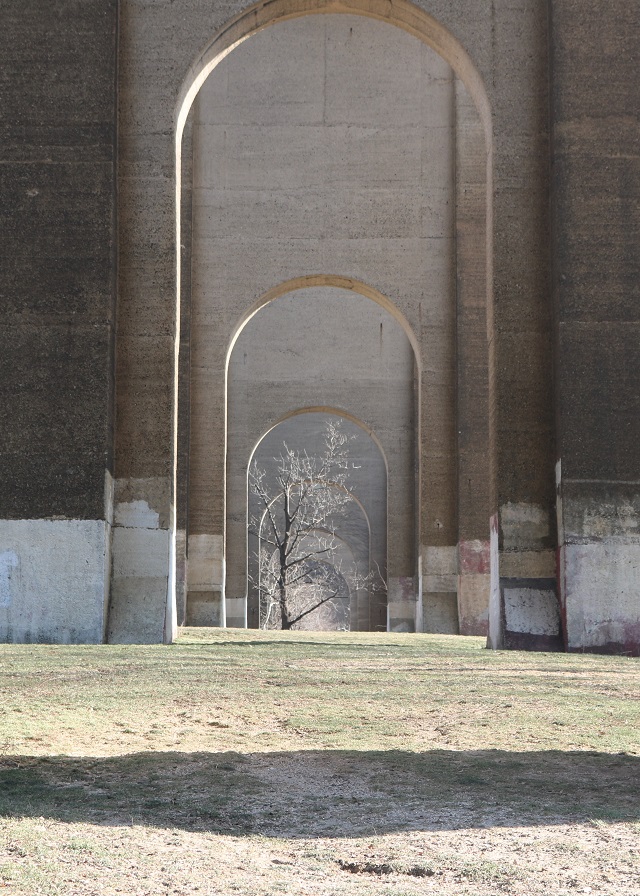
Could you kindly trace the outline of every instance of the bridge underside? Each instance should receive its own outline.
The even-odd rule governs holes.
[[[636,61],[638,18],[629,0],[613,0],[604,17],[596,0],[523,0],[518,10],[464,0],[393,4],[355,0],[336,13],[330,4],[274,0],[246,12],[241,3],[140,4],[137,0],[95,0],[63,18],[34,0],[10,0],[3,35],[3,231],[2,310],[3,472],[0,494],[0,641],[153,642],[172,640],[178,623],[249,624],[246,467],[272,428],[289,421],[302,445],[314,413],[336,413],[369,438],[353,499],[361,509],[344,554],[384,569],[385,603],[351,612],[356,627],[486,634],[492,647],[640,653],[640,343],[637,206],[640,187]]]

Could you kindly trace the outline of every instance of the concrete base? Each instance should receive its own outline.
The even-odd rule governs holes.
[[[108,632],[109,643],[141,644],[146,643],[162,643],[165,639],[165,622],[169,573],[169,545],[170,533],[167,529],[115,526],[113,532],[113,567]]]
[[[225,626],[231,628],[247,628],[247,600],[244,598],[227,598],[225,600]]]
[[[209,626],[224,627],[226,623],[225,609],[222,596],[225,571],[223,552],[223,540],[222,535],[197,534],[188,536],[187,587],[186,624],[193,626]]]
[[[2,520],[0,524],[0,641],[30,643],[100,643],[104,641],[110,558],[110,526],[103,520]]]
[[[611,538],[599,542],[587,544],[566,544],[561,551],[561,572],[563,613],[566,627],[567,650],[623,654],[640,657],[640,542],[626,538]]]
[[[458,562],[459,574],[457,580],[459,634],[487,636],[489,626],[490,572],[490,545],[487,540],[460,541],[458,548],[459,557]]]
[[[185,530],[177,530],[175,551],[176,555],[176,621],[178,626],[186,625],[187,597],[187,559],[186,554],[187,538]]]
[[[222,601],[220,591],[216,592],[195,592],[189,595],[187,603],[186,625],[191,626],[200,626],[219,627],[223,624],[222,617]]]
[[[456,545],[435,547],[423,545],[421,550],[423,574],[422,579],[422,593],[420,630],[428,633],[459,634],[459,625],[457,599],[458,573],[458,551]]]
[[[560,651],[564,649],[560,623],[560,612],[553,579],[523,579],[502,577],[498,591],[492,591],[492,604],[499,599],[499,607],[491,606],[490,611],[491,623],[489,635],[489,646],[495,649],[516,649],[527,650]]]
[[[428,592],[423,594],[423,624],[422,631],[429,633],[446,634],[459,634],[457,601],[457,596],[455,592],[447,593],[438,593]]]
[[[387,629],[392,632],[415,632],[417,628],[416,624],[417,598],[416,580],[412,577],[397,577],[388,579]]]

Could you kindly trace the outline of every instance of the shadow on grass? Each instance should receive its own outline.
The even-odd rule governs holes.
[[[368,836],[390,832],[504,826],[528,826],[597,821],[640,821],[640,759],[634,756],[584,752],[433,751],[422,753],[399,751],[313,751],[244,754],[218,753],[145,752],[106,758],[13,756],[0,759],[0,816],[45,817],[64,821],[114,825],[134,824],[233,834],[295,838]]]

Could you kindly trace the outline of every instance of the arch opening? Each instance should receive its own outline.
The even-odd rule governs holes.
[[[277,596],[275,586],[278,573],[295,583],[299,582],[301,572],[313,580],[315,595],[302,595],[300,601],[311,597],[321,609],[327,597],[332,613],[310,613],[308,621],[316,628],[327,626],[332,618],[339,629],[364,630],[384,630],[386,626],[387,481],[385,459],[378,445],[366,427],[337,412],[310,408],[299,410],[273,426],[262,436],[252,452],[246,475],[246,542],[239,545],[230,544],[230,563],[234,562],[234,547],[247,569],[247,620],[250,627],[264,627],[265,603],[272,606]],[[289,511],[295,507],[296,523],[288,529],[289,542],[293,547],[286,571],[268,568],[274,553],[274,533],[279,544],[287,527],[283,505],[286,491]],[[327,435],[331,426],[343,440],[333,461],[327,451]],[[346,582],[349,600],[341,609],[331,594],[342,577]],[[255,489],[255,471],[259,471],[261,493]],[[293,604],[300,604],[294,588],[291,599]],[[263,575],[270,586],[261,590]]]
[[[410,352],[416,363],[411,385],[414,417],[409,438],[414,456],[414,474],[411,499],[406,504],[410,515],[416,518],[418,506],[422,503],[433,505],[429,495],[425,496],[425,489],[422,480],[422,468],[426,456],[424,450],[424,435],[422,422],[425,416],[425,390],[430,393],[429,398],[433,399],[434,391],[443,384],[432,382],[427,390],[422,389],[426,378],[445,380],[444,385],[446,390],[455,390],[455,375],[450,364],[450,358],[455,354],[454,335],[455,324],[451,310],[456,303],[451,301],[452,293],[456,290],[452,282],[455,278],[453,261],[449,260],[442,265],[442,271],[446,270],[445,279],[450,278],[448,283],[443,287],[439,285],[442,301],[437,313],[447,318],[445,326],[449,328],[447,338],[449,346],[445,351],[449,358],[437,360],[435,374],[423,368],[423,358],[428,356],[429,360],[424,364],[425,368],[433,364],[432,357],[436,354],[442,354],[443,350],[438,341],[429,343],[429,337],[425,338],[425,333],[434,332],[439,326],[442,330],[442,321],[424,320],[422,316],[425,307],[429,315],[434,313],[432,305],[424,302],[424,286],[422,296],[410,293],[416,289],[413,285],[407,290],[401,286],[398,294],[398,287],[385,290],[378,287],[385,283],[384,277],[375,276],[369,280],[353,275],[357,268],[351,261],[334,264],[329,262],[330,269],[345,272],[332,275],[313,274],[305,273],[296,275],[296,270],[300,270],[301,265],[297,262],[290,268],[292,276],[280,280],[278,286],[256,291],[259,297],[249,303],[249,308],[234,323],[224,319],[221,329],[228,333],[225,349],[223,367],[225,376],[229,371],[229,366],[233,353],[246,330],[276,299],[281,299],[297,291],[309,297],[315,289],[326,289],[339,290],[357,300],[361,297],[373,300],[379,307],[389,314],[409,342]],[[395,576],[395,590],[398,597],[398,604],[407,603],[405,596],[413,589],[414,594],[422,591],[420,576],[427,558],[421,538],[422,531],[428,528],[422,510],[410,538],[413,559],[411,565],[404,564],[401,575]],[[223,590],[225,579],[228,587],[229,579],[228,553],[223,549],[228,538],[229,514],[223,514],[223,520],[218,528],[219,535],[204,531],[204,527],[195,526],[193,544],[195,548],[199,540],[209,539],[205,547],[205,554],[211,551],[211,538],[218,538],[218,543],[213,551],[219,559],[215,560],[219,567],[219,588]],[[438,419],[437,426],[448,441],[448,445],[446,449],[448,469],[445,475],[450,480],[453,475],[452,466],[454,464],[455,446],[451,447],[451,442],[455,437],[454,433],[455,423]],[[334,406],[338,404],[341,410],[346,410],[346,403],[337,402],[330,397],[311,401],[304,397],[293,400],[288,409],[282,409],[285,414],[289,409],[302,405],[325,406]],[[207,74],[211,74],[233,49],[239,48],[246,38],[266,29],[266,24],[248,33],[243,40],[238,41],[221,56],[217,56],[212,64],[213,56],[204,64],[201,73],[211,64]],[[453,245],[455,224],[450,219],[445,222],[446,212],[437,219],[447,228],[446,239],[442,241]],[[446,515],[448,520],[446,524],[450,530],[455,526],[456,509],[447,508]],[[229,460],[234,450],[227,444],[222,470],[228,470]],[[198,331],[194,338],[196,345],[206,326],[211,326],[211,321],[204,321],[204,325],[201,329],[198,321]],[[175,438],[174,442],[175,456],[178,457],[178,425],[176,416],[174,427]],[[453,80],[447,88],[453,105],[457,88]],[[481,129],[482,139],[487,140],[487,123],[481,118]],[[436,523],[440,523],[443,513],[436,507],[432,514]],[[228,502],[228,485],[222,487],[222,505]],[[433,412],[433,406],[428,409],[430,425],[440,412]],[[192,106],[198,94],[197,90],[189,101],[189,108],[196,108],[198,101]],[[455,537],[449,532],[447,536],[447,547],[455,543]],[[296,16],[277,17],[273,20],[282,23],[291,18],[300,18]],[[419,610],[412,611],[416,625],[420,627]],[[230,601],[241,601],[240,597],[236,595],[232,596],[227,587],[227,595]],[[365,14],[357,9],[349,9],[341,12],[354,12],[362,18]],[[389,23],[389,18],[374,15],[369,17],[375,19]],[[317,261],[306,265],[307,270],[317,268]],[[201,81],[199,89],[207,86],[207,75]],[[456,201],[451,191],[455,188],[450,186],[450,205]],[[177,493],[177,480],[178,472],[176,463],[174,487]],[[181,177],[177,177],[178,199],[180,195]],[[176,369],[179,370],[179,354],[176,347]],[[460,68],[460,57],[454,54],[456,65]],[[224,417],[228,426],[227,414],[223,398]],[[403,30],[412,34],[411,28],[400,25]],[[418,35],[423,43],[433,45],[422,36]],[[176,378],[176,397],[179,392],[178,376]],[[435,442],[437,435],[434,431],[430,441]],[[224,615],[221,613],[217,621],[224,622]],[[237,614],[230,617],[238,623],[239,618]],[[449,504],[455,504],[457,498],[449,499]],[[432,551],[428,559],[428,564],[432,564]],[[194,155],[194,165],[197,169],[198,162]],[[325,17],[327,22],[334,17],[329,15]],[[395,239],[398,243],[398,237],[394,236],[386,242]],[[177,158],[180,164],[180,153],[178,149]],[[336,11],[323,8],[327,13]],[[438,277],[442,280],[443,274],[438,272]],[[368,282],[376,283],[376,286],[369,286]],[[188,90],[185,94],[185,103],[188,97]],[[176,398],[176,410],[180,404]],[[268,425],[272,425],[276,413]],[[177,283],[181,282],[180,271]],[[193,555],[190,547],[190,562]],[[393,301],[386,296],[393,295]],[[243,300],[246,308],[246,300],[243,295]],[[476,99],[474,109],[478,108]],[[348,21],[347,17],[342,17],[344,21]],[[196,556],[196,568],[199,561]],[[186,122],[186,114],[182,126]],[[251,297],[251,289],[247,294]],[[226,481],[231,482],[228,475]],[[434,479],[440,474],[434,474]],[[194,405],[192,401],[192,415]],[[448,310],[444,307],[448,304]]]

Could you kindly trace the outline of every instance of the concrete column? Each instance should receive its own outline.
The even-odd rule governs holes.
[[[184,130],[182,152],[181,232],[180,342],[178,376],[178,427],[177,438],[176,505],[176,617],[178,626],[186,624],[188,581],[188,542],[191,396],[190,370],[191,366],[191,315],[192,301],[191,278],[193,184],[193,156],[192,135],[193,113],[188,119]]]
[[[104,640],[111,558],[113,443],[113,331],[115,300],[115,177],[117,10],[116,0],[74,5],[73,14],[62,14],[59,5],[7,0],[2,5],[0,104],[3,113],[0,164],[2,183],[2,226],[0,230],[0,406],[3,412],[0,427],[0,642],[99,642]]]
[[[568,649],[640,655],[640,280],[638,276],[639,221],[637,212],[640,199],[639,107],[637,81],[640,22],[637,4],[615,0],[603,8],[593,0],[551,0],[552,108],[553,285],[556,311],[556,397],[558,413],[558,462],[556,467],[560,588],[564,636]]]
[[[127,3],[121,4],[120,27],[118,181],[119,264],[116,387],[117,434],[116,443],[114,560],[108,638],[113,642],[156,642],[172,636],[168,611],[171,595],[172,533],[176,527],[173,487],[173,443],[174,347],[176,326],[174,156],[171,139],[165,139],[168,95],[167,72],[158,73],[154,54],[141,49],[139,10]],[[137,100],[148,89],[153,98],[139,106]]]
[[[485,137],[477,110],[462,83],[456,80],[456,238],[457,376],[458,544],[457,561],[457,589],[459,628],[461,634],[484,635],[488,634],[488,618],[490,583],[489,522],[491,512],[491,465],[489,435],[489,389],[487,311],[487,157]]]
[[[438,149],[438,181],[440,202],[432,207],[427,223],[430,238],[439,240],[440,272],[437,290],[428,289],[428,300],[420,306],[422,370],[421,374],[420,457],[421,492],[420,496],[422,599],[422,631],[458,633],[457,590],[457,550],[456,388],[455,229],[455,80],[452,70],[443,63],[440,82],[430,101],[441,125]]]
[[[549,285],[549,242],[548,27],[547,4],[531,0],[517,10],[502,9],[495,19],[493,38],[496,48],[492,76],[500,87],[493,96],[494,129],[493,158],[493,304],[489,310],[491,406],[491,442],[494,459],[494,524],[498,542],[494,579],[499,585],[492,594],[499,604],[490,618],[505,620],[502,630],[490,630],[489,641],[494,646],[537,646],[543,620],[556,605],[554,544],[556,540],[553,485],[554,433],[552,378],[552,308]],[[530,37],[526,42],[516,38],[512,29],[515,18]],[[545,630],[544,637],[558,637],[557,623],[553,636]]]

